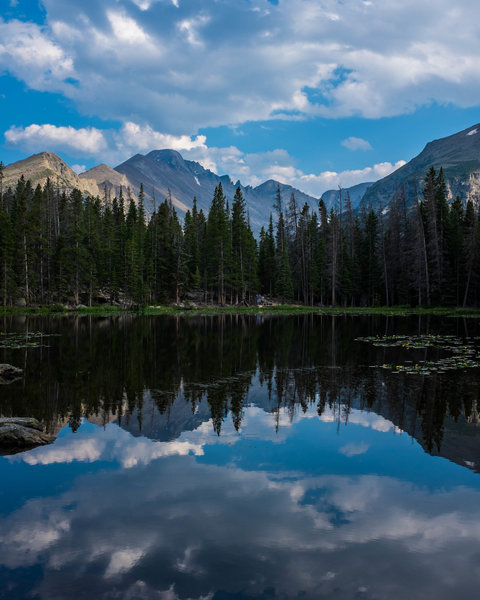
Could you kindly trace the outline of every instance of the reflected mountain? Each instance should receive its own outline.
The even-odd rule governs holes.
[[[45,423],[50,432],[57,433],[67,422],[74,432],[85,418],[99,425],[115,423],[133,435],[163,441],[178,439],[186,431],[194,431],[208,421],[219,436],[226,421],[231,420],[236,430],[241,428],[245,406],[255,406],[272,415],[272,427],[277,428],[280,410],[286,408],[289,415],[315,405],[319,417],[329,406],[339,423],[347,423],[352,409],[375,412],[417,440],[428,453],[441,456],[477,471],[480,467],[477,401],[480,386],[476,368],[465,372],[433,373],[428,376],[395,375],[372,366],[404,359],[401,349],[368,346],[354,339],[375,333],[390,334],[436,333],[473,337],[478,333],[477,323],[458,319],[441,320],[431,317],[399,318],[377,317],[330,317],[311,315],[286,318],[224,315],[219,317],[136,317],[126,316],[106,318],[82,317],[4,319],[3,329],[14,332],[37,330],[53,335],[43,347],[3,351],[0,358],[24,369],[25,379],[10,385],[0,397],[0,413],[4,416],[34,416]],[[412,360],[425,359],[427,350],[419,350],[408,355]]]
[[[223,317],[186,319],[177,317],[60,318],[10,319],[1,324],[4,331],[53,333],[38,347],[1,350],[0,360],[23,368],[25,377],[1,392],[0,414],[31,414],[58,434],[55,443],[0,460],[0,595],[1,599],[78,600],[276,600],[333,598],[345,600],[474,598],[478,590],[480,529],[475,511],[480,502],[477,401],[480,383],[475,369],[409,377],[374,366],[404,360],[406,350],[365,345],[354,338],[375,334],[442,333],[470,338],[478,335],[476,322],[431,319],[331,318],[313,316],[289,318]],[[419,360],[434,356],[438,349],[408,350],[408,359]]]

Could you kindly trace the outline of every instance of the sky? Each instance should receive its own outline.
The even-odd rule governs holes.
[[[7,164],[41,151],[57,152],[77,173],[103,162],[115,167],[136,153],[145,154],[154,149],[171,148],[215,172],[254,186],[272,177],[317,197],[327,190],[382,178],[418,154],[428,141],[450,135],[480,122],[480,4],[474,0],[342,0],[66,0],[0,0],[0,160]]]

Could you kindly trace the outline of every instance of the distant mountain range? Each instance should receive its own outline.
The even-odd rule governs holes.
[[[238,180],[235,184],[228,175],[219,176],[195,162],[186,160],[175,150],[156,150],[145,155],[137,154],[115,168],[116,172],[124,174],[132,184],[134,190],[138,191],[141,183],[143,183],[145,192],[150,204],[147,209],[153,210],[153,199],[155,195],[156,202],[163,201],[170,191],[173,203],[183,215],[192,205],[193,197],[196,197],[198,207],[208,212],[216,186],[221,183],[226,197],[231,203],[237,187],[241,188],[248,207],[252,227],[258,231],[262,225],[267,225],[279,185],[283,202],[287,203],[293,192],[300,207],[306,202],[315,210],[318,205],[318,200],[288,185],[272,180],[267,181],[257,187],[243,186]],[[84,177],[91,177],[92,170],[85,172]]]
[[[148,214],[170,194],[181,218],[192,205],[193,197],[197,198],[198,207],[208,212],[215,188],[220,182],[228,201],[232,201],[236,188],[240,185],[246,201],[253,230],[258,233],[262,225],[267,225],[279,186],[285,206],[293,192],[300,208],[306,203],[313,209],[318,208],[318,199],[288,185],[270,179],[257,187],[243,186],[238,180],[235,184],[228,175],[219,176],[196,162],[186,160],[175,150],[155,150],[145,155],[137,154],[115,168],[102,164],[78,175],[59,157],[53,153],[43,152],[9,165],[5,168],[3,187],[14,186],[21,174],[31,180],[33,185],[45,183],[48,178],[63,191],[78,188],[86,194],[103,197],[117,195],[122,187],[126,197],[137,197],[143,183]],[[464,200],[473,199],[476,203],[480,197],[480,124],[453,135],[428,143],[422,152],[405,165],[386,177],[376,182],[362,183],[342,190],[343,203],[348,193],[354,209],[371,206],[375,209],[387,206],[395,194],[404,189],[407,203],[412,203],[421,193],[425,174],[432,164],[437,170],[443,166],[449,200],[458,195]],[[328,209],[339,206],[339,190],[327,190],[321,197]]]
[[[205,169],[197,162],[185,160],[179,153],[173,150],[155,150],[146,155],[137,154],[115,168],[102,164],[78,175],[58,156],[49,152],[43,152],[9,165],[5,168],[3,185],[5,189],[9,186],[15,186],[22,173],[35,187],[38,183],[43,186],[48,179],[61,190],[69,191],[75,187],[89,195],[102,197],[118,195],[121,187],[125,197],[138,197],[140,185],[144,186],[146,211],[150,214],[170,194],[174,205],[182,218],[192,205],[195,196],[198,207],[207,212],[211,203],[215,188],[221,183],[227,200],[231,203],[237,187],[240,186],[246,201],[253,230],[258,233],[262,225],[267,225],[279,187],[285,205],[293,192],[300,207],[306,203],[316,211],[319,200],[293,187],[273,180],[269,180],[256,187],[244,186],[238,181],[234,184],[228,175],[219,176],[209,170]]]

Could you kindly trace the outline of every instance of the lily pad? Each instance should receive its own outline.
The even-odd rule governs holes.
[[[476,344],[477,338],[461,339],[455,336],[428,335],[400,335],[359,337],[355,340],[370,343],[377,347],[397,347],[405,350],[424,349],[439,349],[452,355],[434,360],[420,360],[414,364],[409,360],[399,364],[390,364],[377,365],[377,367],[389,370],[394,373],[429,375],[434,372],[444,372],[450,370],[463,370],[480,367],[480,355]]]

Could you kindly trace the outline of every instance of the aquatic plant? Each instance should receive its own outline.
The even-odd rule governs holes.
[[[366,342],[378,347],[396,347],[404,350],[433,349],[447,352],[451,355],[441,358],[412,361],[406,361],[402,364],[386,363],[379,365],[374,365],[375,368],[381,368],[389,370],[394,373],[429,375],[433,372],[442,372],[450,370],[462,370],[480,367],[480,356],[476,343],[479,338],[469,338],[463,339],[450,335],[439,335],[425,334],[423,335],[398,335],[357,337],[356,341]]]
[[[46,334],[42,332],[11,333],[6,333],[0,332],[0,349],[20,349],[38,347],[48,347],[48,345],[45,341],[47,338],[57,334]]]

